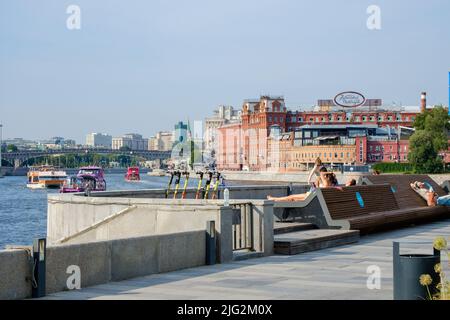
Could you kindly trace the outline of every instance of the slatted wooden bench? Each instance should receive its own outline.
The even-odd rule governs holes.
[[[361,184],[366,185],[388,184],[391,185],[395,197],[400,208],[406,208],[427,207],[427,202],[411,188],[410,184],[416,182],[414,181],[426,182],[431,185],[436,193],[440,196],[448,194],[432,179],[427,175],[418,175],[420,174],[408,175],[379,175],[363,176],[361,179]]]
[[[281,220],[292,219],[299,222],[313,223],[320,228],[336,228],[360,230],[362,234],[385,229],[389,229],[418,222],[427,219],[446,216],[450,217],[448,208],[442,207],[435,207],[431,208],[427,206],[413,206],[409,205],[403,195],[396,195],[395,189],[389,184],[376,184],[374,185],[362,185],[349,187],[320,189],[310,195],[305,201],[297,202],[276,202],[274,206],[274,213]],[[396,197],[402,201],[400,206]]]

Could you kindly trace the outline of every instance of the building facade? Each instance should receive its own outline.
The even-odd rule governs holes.
[[[121,149],[126,148],[130,150],[148,150],[148,140],[147,138],[143,138],[142,135],[134,133],[129,133],[131,134],[126,134],[121,137],[116,137],[112,139],[112,149],[116,150],[120,150]]]
[[[407,143],[395,135],[399,127],[411,127],[419,111],[419,107],[406,109],[398,108],[381,108],[381,99],[372,99],[375,103],[348,110],[325,104],[321,101],[319,105],[310,111],[291,111],[287,110],[283,96],[261,96],[259,100],[245,100],[242,109],[241,122],[223,125],[217,129],[218,135],[218,145],[217,161],[218,167],[223,170],[249,170],[253,171],[278,170],[301,170],[303,166],[313,162],[318,156],[327,163],[340,164],[350,163],[361,164],[380,161],[407,161]],[[277,142],[279,150],[274,150],[275,141],[280,138],[269,137],[273,126],[276,126],[282,138]],[[272,159],[275,155],[280,159],[279,165]],[[383,148],[382,154],[377,150]]]
[[[112,148],[112,136],[107,134],[99,133],[90,133],[86,135],[86,146],[93,147],[97,147]]]
[[[148,143],[148,149],[150,150],[167,151],[171,151],[173,146],[174,140],[174,133],[172,132],[159,132],[154,136],[149,138]]]
[[[217,152],[218,148],[218,129],[224,125],[228,124],[239,123],[241,119],[241,111],[235,109],[231,106],[220,105],[214,112],[213,116],[205,119],[204,149],[206,154],[214,156]]]

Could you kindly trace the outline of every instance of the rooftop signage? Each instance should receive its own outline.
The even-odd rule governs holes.
[[[353,108],[361,106],[365,104],[366,100],[366,98],[360,93],[352,91],[345,91],[347,92],[342,92],[336,95],[334,99],[334,103],[342,107],[349,108]]]

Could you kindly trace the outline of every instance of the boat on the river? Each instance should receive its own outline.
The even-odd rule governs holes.
[[[125,180],[128,181],[140,181],[140,178],[139,167],[128,167],[127,172],[125,175]]]
[[[81,167],[77,175],[69,178],[65,181],[60,190],[61,193],[69,193],[91,191],[106,191],[106,182],[104,176],[104,171],[101,167],[91,166],[86,167]]]
[[[27,175],[27,187],[32,189],[53,188],[59,188],[64,182],[67,177],[66,172],[57,168],[53,166],[47,165],[39,166],[29,168]]]

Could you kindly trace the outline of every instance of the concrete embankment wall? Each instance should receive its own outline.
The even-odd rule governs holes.
[[[83,243],[95,241],[108,240],[200,230],[205,230],[208,221],[214,221],[217,235],[217,261],[223,263],[233,259],[233,217],[241,210],[234,208],[244,203],[251,203],[252,209],[252,233],[254,240],[254,250],[264,255],[270,255],[273,251],[273,202],[265,200],[230,200],[231,206],[224,206],[224,200],[166,199],[150,198],[153,191],[147,191],[146,198],[136,198],[126,197],[126,192],[108,192],[108,196],[85,197],[78,195],[61,194],[48,196],[47,239],[48,243],[54,245],[64,244]],[[112,195],[120,195],[123,197],[116,197]]]
[[[0,300],[9,299],[23,299],[31,296],[31,261],[30,254],[25,250],[2,250],[0,253]]]
[[[78,236],[76,241],[80,242],[104,240],[110,240],[114,238],[132,237],[156,234],[160,234],[196,230],[204,230],[207,220],[214,220],[219,231],[226,226],[223,221],[224,213],[223,202],[212,200],[194,200],[195,190],[190,188],[186,200],[163,199],[166,191],[162,189],[144,190],[99,192],[89,197],[77,195],[64,194],[52,195],[48,197],[47,231],[47,241],[52,244],[81,232],[95,225],[97,230]],[[266,199],[267,195],[278,196],[287,196],[290,187],[286,186],[246,186],[230,187],[230,199],[236,200],[255,199]],[[293,186],[292,193],[306,192],[305,186]],[[257,203],[253,200],[247,200],[258,205],[263,205],[263,202]],[[106,224],[115,215],[121,216]],[[66,239],[65,243],[70,243],[71,239]],[[103,221],[105,225],[97,225]]]
[[[117,281],[135,277],[171,271],[204,265],[206,257],[206,230],[125,239],[60,246],[48,246],[46,252],[46,294],[67,290],[78,270],[81,282],[81,288],[113,281]],[[22,299],[31,297],[31,274],[32,266],[29,253],[24,250],[5,250],[0,252],[0,299]]]

